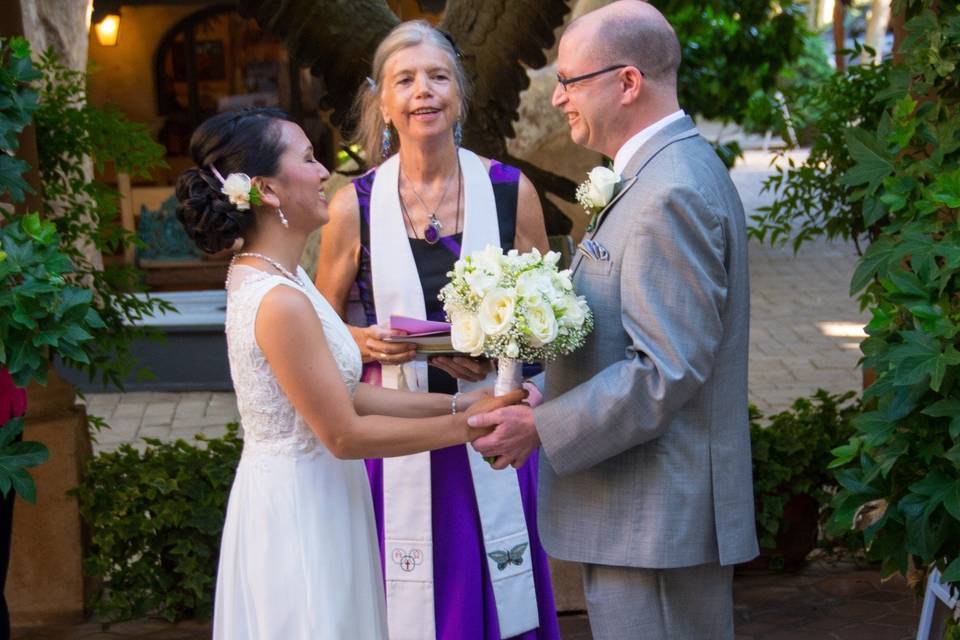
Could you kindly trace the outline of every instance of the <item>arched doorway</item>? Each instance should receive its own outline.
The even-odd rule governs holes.
[[[289,57],[281,40],[260,28],[254,20],[241,17],[235,10],[235,5],[223,3],[203,8],[176,23],[159,42],[154,55],[154,77],[156,85],[157,113],[164,120],[158,132],[159,141],[168,151],[168,160],[174,168],[187,161],[189,138],[199,123],[215,113],[259,106],[278,106],[302,123],[313,142],[320,160],[332,160],[333,134],[317,107],[314,91],[317,84],[305,69],[300,69]]]

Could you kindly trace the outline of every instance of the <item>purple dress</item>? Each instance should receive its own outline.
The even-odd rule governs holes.
[[[500,640],[495,602],[484,552],[481,526],[465,444],[431,452],[431,488],[432,496],[436,632],[438,640]],[[524,640],[551,640],[560,638],[547,558],[539,539],[536,522],[537,456],[533,455],[517,473],[529,536],[540,623],[540,628],[514,637]],[[445,320],[442,305],[436,297],[459,256],[462,233],[443,237],[434,246],[421,239],[409,238],[424,294],[427,319]],[[359,203],[361,234],[361,253],[356,285],[368,326],[376,323],[370,255],[370,196],[375,174],[372,170],[354,181]],[[519,170],[492,160],[489,173],[496,202],[501,244],[505,251],[512,248],[515,234]],[[384,553],[383,510],[383,467],[381,459],[369,459],[366,463],[372,491],[382,562]],[[428,373],[429,391],[451,393],[457,390],[456,381],[444,372],[430,366]],[[364,366],[364,382],[380,383],[379,363]]]

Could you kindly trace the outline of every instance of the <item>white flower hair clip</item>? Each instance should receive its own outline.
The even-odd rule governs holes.
[[[210,169],[220,182],[222,186],[221,191],[239,211],[248,211],[252,205],[259,206],[263,204],[260,194],[256,186],[252,184],[251,178],[246,173],[230,173],[225,180],[215,166],[211,165]]]

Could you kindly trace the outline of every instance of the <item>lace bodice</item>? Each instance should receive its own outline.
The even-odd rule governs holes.
[[[334,310],[313,285],[301,267],[297,274],[306,285],[302,288],[283,276],[273,275],[245,265],[234,265],[231,269],[225,324],[229,361],[244,437],[244,454],[257,451],[286,455],[326,451],[324,447],[292,405],[280,387],[255,338],[255,321],[260,304],[266,293],[276,286],[289,286],[306,294],[312,303],[322,324],[327,342],[345,383],[352,396],[360,379],[362,365],[360,351],[346,327]]]

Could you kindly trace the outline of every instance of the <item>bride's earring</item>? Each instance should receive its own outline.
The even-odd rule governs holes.
[[[453,131],[455,146],[460,149],[462,142],[462,127],[461,123],[458,119],[455,123]]]
[[[278,207],[277,209],[277,213],[283,226],[286,228],[289,228],[289,224],[287,219],[282,211],[282,209]]]

